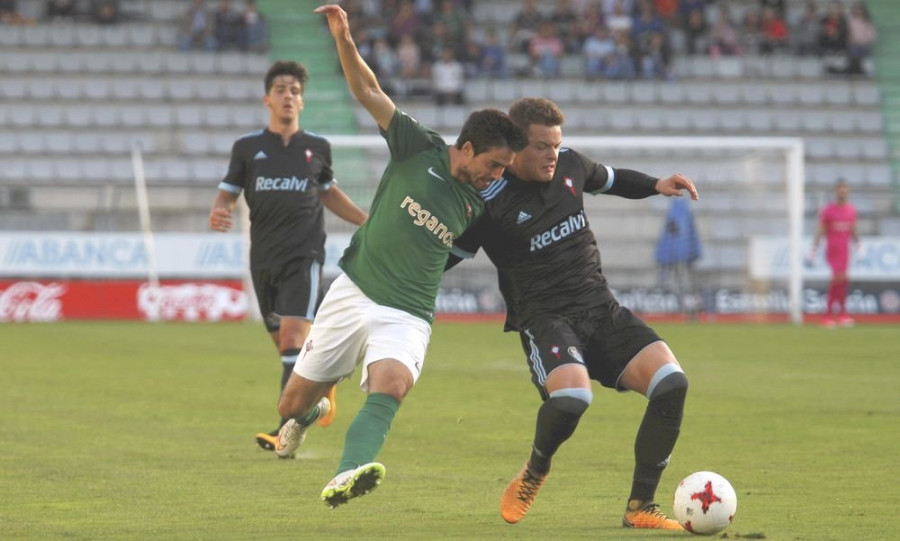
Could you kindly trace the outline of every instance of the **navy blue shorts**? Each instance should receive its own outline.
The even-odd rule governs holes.
[[[576,363],[585,365],[591,378],[598,381],[605,387],[624,390],[616,384],[629,361],[644,348],[654,342],[661,340],[657,333],[629,310],[613,301],[602,309],[587,311],[576,316],[549,315],[531,322],[519,334],[528,362],[533,382],[543,398],[548,398],[544,387],[548,375],[556,368],[565,364]]]
[[[260,269],[250,269],[260,311],[267,330],[271,333],[279,330],[281,317],[297,317],[312,321],[322,297],[322,265],[316,260],[309,258],[292,260],[279,267]]]

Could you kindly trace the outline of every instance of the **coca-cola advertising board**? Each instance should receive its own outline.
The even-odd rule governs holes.
[[[197,282],[175,281],[162,281],[157,288],[144,281],[130,280],[101,281],[61,280],[23,280],[13,281],[0,281],[0,322],[52,322],[66,320],[121,319],[156,321],[220,321],[245,319],[248,308],[248,297],[243,290],[241,281],[220,280]]]

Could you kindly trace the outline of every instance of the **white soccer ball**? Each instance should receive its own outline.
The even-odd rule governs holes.
[[[689,475],[679,483],[675,491],[673,508],[675,517],[685,529],[695,534],[708,535],[714,534],[723,530],[732,522],[736,511],[737,503],[736,494],[730,482],[717,473],[706,471],[701,471]]]

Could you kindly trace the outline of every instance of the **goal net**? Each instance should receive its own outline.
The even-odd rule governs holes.
[[[803,142],[796,138],[637,137],[599,137],[564,137],[563,144],[609,166],[639,170],[660,178],[679,171],[696,181],[701,200],[694,202],[659,196],[636,201],[612,196],[585,196],[586,215],[600,247],[604,273],[621,304],[642,315],[714,319],[758,319],[802,321],[802,255],[809,246],[804,240]],[[387,146],[380,136],[331,136],[336,174],[343,189],[364,207],[369,204],[388,158]],[[482,252],[475,259],[460,264],[445,276],[438,300],[437,313],[495,313],[504,311],[493,268]],[[326,280],[339,273],[336,264],[353,228],[326,212],[329,236]]]

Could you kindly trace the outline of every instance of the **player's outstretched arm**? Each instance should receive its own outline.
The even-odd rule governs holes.
[[[316,8],[313,12],[326,15],[330,30],[335,40],[341,65],[350,89],[354,96],[365,109],[369,112],[381,129],[386,131],[397,107],[381,88],[374,74],[359,53],[351,34],[347,14],[339,5],[329,4]]]
[[[224,232],[229,231],[233,224],[232,211],[236,203],[237,195],[220,189],[215,199],[209,217],[209,224],[211,229],[215,231]]]
[[[367,213],[360,208],[341,190],[337,186],[333,186],[329,189],[319,194],[324,206],[337,216],[349,222],[360,226],[368,217]]]
[[[691,179],[680,173],[675,174],[659,179],[656,185],[657,192],[663,195],[681,197],[684,190],[688,191],[692,200],[698,200],[699,196],[698,192]]]

